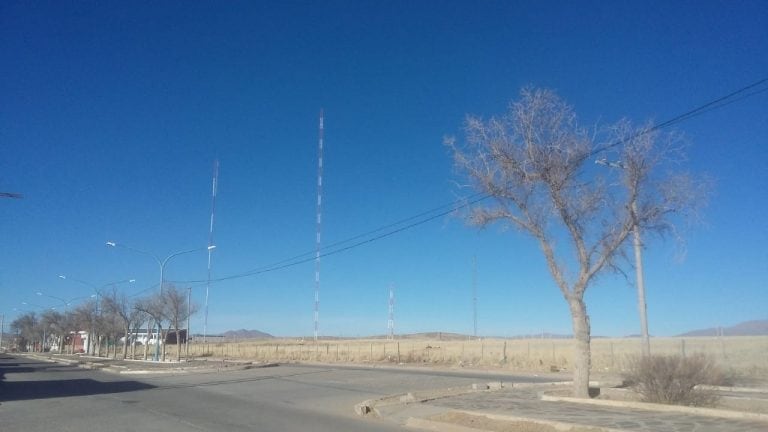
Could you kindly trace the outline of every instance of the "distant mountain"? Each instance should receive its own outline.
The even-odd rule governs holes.
[[[251,330],[241,329],[239,330],[232,330],[222,333],[222,337],[223,336],[227,338],[240,339],[272,339],[275,337],[270,334],[256,330]]]
[[[719,335],[728,336],[749,336],[768,335],[768,320],[753,320],[751,321],[747,321],[728,327],[716,327],[691,331],[678,335],[679,336],[715,336]]]

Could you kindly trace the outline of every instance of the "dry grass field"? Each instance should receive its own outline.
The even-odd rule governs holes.
[[[411,339],[393,340],[371,339],[304,341],[276,340],[230,341],[190,344],[190,356],[267,361],[312,361],[319,362],[428,364],[480,368],[501,368],[524,371],[541,371],[570,370],[573,341],[568,339],[499,339],[465,340]],[[693,355],[699,353],[712,357],[727,370],[739,376],[768,379],[768,336],[718,337],[655,338],[650,341],[653,354],[672,354]],[[640,354],[640,340],[633,338],[601,338],[592,340],[592,363],[594,372],[622,372],[629,356]]]

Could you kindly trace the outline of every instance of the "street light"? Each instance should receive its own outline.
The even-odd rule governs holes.
[[[88,296],[83,296],[77,297],[67,300],[63,298],[51,295],[39,291],[36,293],[38,296],[42,296],[54,299],[60,301],[64,306],[64,311],[66,312],[68,308],[74,301],[83,299],[96,297],[95,294]]]
[[[161,297],[163,293],[164,277],[164,270],[165,266],[171,258],[181,255],[206,250],[211,251],[217,247],[214,245],[210,245],[206,247],[180,251],[172,253],[164,258],[162,259],[158,256],[150,252],[111,241],[107,241],[105,246],[112,247],[119,247],[152,257],[157,263],[160,269],[160,283],[159,290]],[[158,339],[156,344],[155,357],[155,361],[159,361],[159,354],[160,330],[158,325]],[[187,329],[188,336],[189,338],[189,329]]]

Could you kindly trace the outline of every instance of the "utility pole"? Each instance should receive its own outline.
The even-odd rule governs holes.
[[[389,309],[388,330],[388,337],[390,340],[394,340],[394,293],[392,284],[390,284],[389,293],[389,306],[388,311]]]
[[[642,256],[642,247],[640,229],[637,220],[637,205],[635,200],[632,200],[631,207],[632,217],[634,222],[633,231],[633,242],[635,258],[636,276],[637,285],[638,307],[641,327],[642,347],[642,354],[645,358],[650,356],[650,343],[647,319],[647,309],[644,284]]]
[[[188,297],[187,302],[188,300],[187,321],[187,328],[185,342],[185,355],[189,360],[189,341],[191,334],[190,328],[191,306],[191,285],[188,289]],[[179,343],[178,339],[176,343]]]
[[[472,280],[472,291],[473,313],[473,337],[477,340],[477,277],[476,260],[476,256],[473,255],[473,259]]]
[[[324,118],[323,110],[321,108],[319,116],[318,160],[317,183],[316,229],[316,243],[315,266],[314,309],[314,341],[317,342],[319,334],[319,300],[320,278],[320,258],[322,217],[322,185],[323,163]]]
[[[638,307],[641,329],[641,352],[644,357],[650,356],[650,343],[647,319],[647,309],[643,274],[642,251],[642,246],[640,230],[637,214],[638,213],[636,197],[633,197],[630,205],[630,209],[633,226],[633,244],[635,257],[636,279],[637,287]],[[606,166],[613,168],[626,169],[625,165],[621,161],[609,162],[606,157],[595,161],[596,164]]]

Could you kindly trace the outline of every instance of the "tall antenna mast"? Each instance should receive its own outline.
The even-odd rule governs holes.
[[[476,340],[477,338],[477,281],[476,256],[474,256],[472,261],[473,265],[472,272],[472,291],[473,313],[473,335]]]
[[[207,335],[208,313],[209,309],[208,305],[212,263],[212,247],[214,239],[214,220],[218,178],[219,168],[219,163],[218,159],[215,159],[213,169],[212,192],[210,221],[209,230],[207,277],[206,285],[205,306],[203,337],[203,342],[206,342]]]
[[[317,343],[319,332],[319,300],[320,278],[320,259],[322,216],[322,184],[323,162],[324,119],[323,111],[321,108],[319,116],[318,163],[317,198],[316,225],[316,243],[315,266],[314,310],[314,339]]]
[[[388,329],[388,337],[390,340],[394,340],[394,295],[393,286],[394,285],[390,284],[389,291],[389,305],[388,312],[389,310]]]

